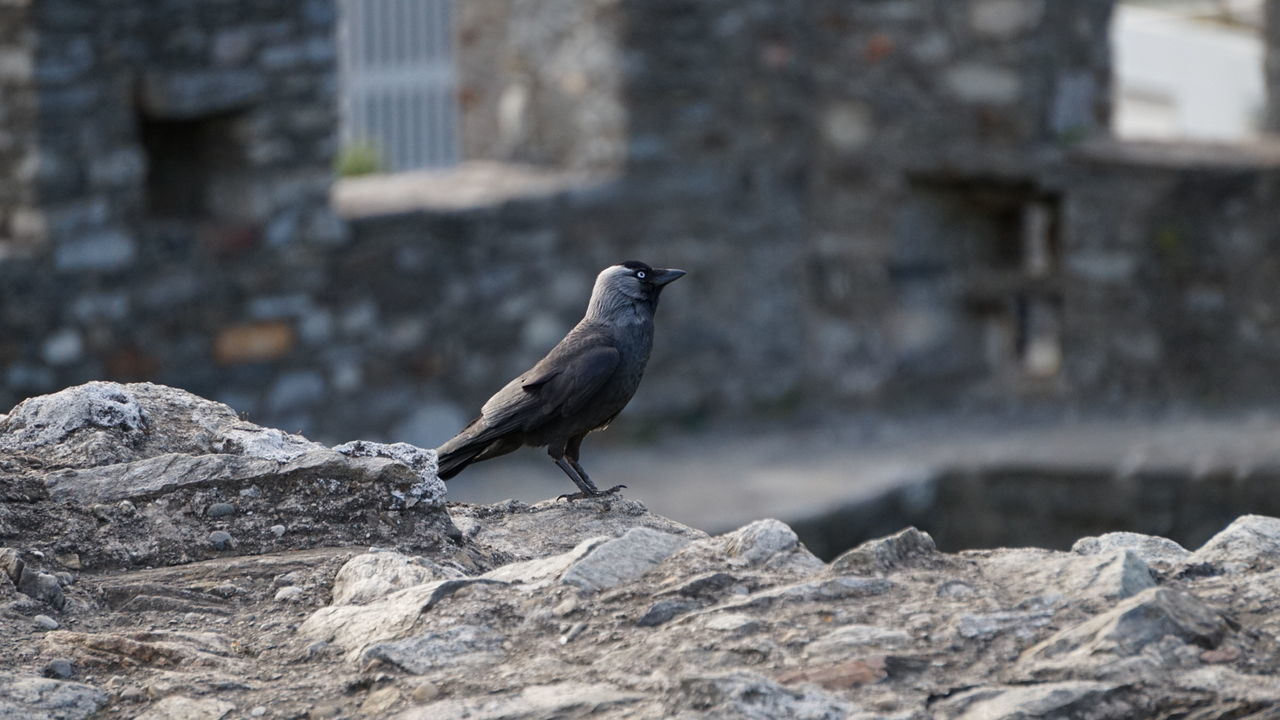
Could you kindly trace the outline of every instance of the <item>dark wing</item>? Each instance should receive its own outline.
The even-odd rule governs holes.
[[[599,346],[560,359],[553,367],[542,368],[542,363],[524,377],[521,388],[535,399],[544,416],[554,415],[567,416],[572,415],[583,409],[614,373],[620,362],[620,352],[612,346]]]
[[[488,427],[503,427],[505,431],[534,429],[550,417],[571,415],[584,408],[615,372],[620,362],[620,353],[611,345],[594,345],[589,347],[559,348],[528,372],[515,380],[489,400],[482,410],[482,419]]]

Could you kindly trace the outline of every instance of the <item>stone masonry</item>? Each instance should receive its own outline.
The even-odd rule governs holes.
[[[627,416],[693,423],[726,412],[784,413],[807,401],[867,406],[1074,403],[1252,402],[1280,384],[1273,359],[1280,340],[1271,291],[1280,167],[1271,144],[1232,149],[1119,143],[1108,138],[1111,0],[913,0],[906,2],[595,0],[589,3],[467,0],[457,29],[464,147],[471,162],[451,171],[343,181],[332,194],[341,224],[321,206],[333,153],[333,8],[327,3],[175,2],[146,13],[70,3],[0,5],[0,82],[13,89],[0,142],[0,250],[0,406],[86,378],[153,379],[216,397],[264,422],[330,439],[360,434],[433,446],[447,437],[487,395],[546,351],[579,317],[598,269],[630,257],[685,268],[691,276],[665,299],[651,371]]]

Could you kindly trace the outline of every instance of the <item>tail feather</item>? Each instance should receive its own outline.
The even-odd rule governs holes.
[[[443,480],[447,480],[455,476],[471,463],[491,457],[491,455],[482,455],[491,447],[501,434],[499,430],[485,424],[481,416],[473,420],[454,437],[437,448],[438,470],[438,477]]]
[[[455,476],[474,461],[478,455],[483,452],[487,443],[469,444],[449,450],[438,450],[438,477],[443,480],[447,480]]]

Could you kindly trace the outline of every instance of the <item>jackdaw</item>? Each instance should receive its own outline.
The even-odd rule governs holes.
[[[614,493],[626,486],[619,485],[600,492],[579,463],[580,444],[589,432],[605,428],[629,402],[640,382],[652,347],[654,315],[663,287],[686,274],[684,270],[653,268],[643,262],[629,261],[603,269],[597,276],[584,318],[532,369],[515,378],[485,403],[479,416],[438,449],[440,479],[450,479],[470,464],[509,453],[522,446],[547,446],[549,455],[580,491],[562,496],[571,500]]]

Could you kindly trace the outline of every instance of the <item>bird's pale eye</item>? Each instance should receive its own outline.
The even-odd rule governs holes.
[[[647,274],[643,271],[637,271],[635,276],[639,279],[645,279]]]

